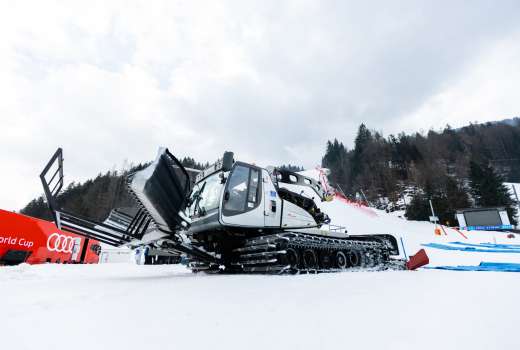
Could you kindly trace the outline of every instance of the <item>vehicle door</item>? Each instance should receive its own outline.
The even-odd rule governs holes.
[[[264,227],[264,204],[262,188],[262,169],[255,166],[239,162],[236,162],[231,172],[227,181],[223,196],[221,212],[221,222],[226,225],[250,227]]]

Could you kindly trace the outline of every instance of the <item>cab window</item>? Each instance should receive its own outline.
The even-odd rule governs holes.
[[[257,207],[259,201],[260,179],[260,171],[256,169],[240,165],[236,165],[229,178],[224,199],[224,214],[228,216],[246,212]]]
[[[219,203],[221,192],[223,186],[221,182],[220,172],[209,177],[200,183],[195,186],[192,193],[192,198],[197,192],[199,196],[198,202],[196,204],[194,203],[190,209],[191,216],[198,216],[202,213],[206,213],[210,211],[219,207]],[[192,201],[197,202],[193,197]],[[201,190],[202,188],[202,192],[198,193]]]

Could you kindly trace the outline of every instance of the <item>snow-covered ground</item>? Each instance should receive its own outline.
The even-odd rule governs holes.
[[[514,200],[512,201],[518,202],[520,197],[520,183],[504,183],[509,190],[511,197]]]
[[[0,299],[2,303],[2,316],[0,320],[0,343],[3,349],[126,349],[350,349],[518,349],[520,345],[518,334],[518,293],[520,282],[519,274],[487,272],[459,272],[428,270],[412,272],[360,272],[293,276],[195,275],[179,266],[141,266],[126,264],[103,264],[99,265],[51,265],[7,267],[0,270]]]
[[[517,295],[520,288],[520,274],[504,272],[467,272],[432,270],[372,272],[350,272],[314,275],[279,276],[219,275],[192,274],[182,266],[143,266],[123,263],[91,265],[52,265],[0,267],[0,299],[2,303],[0,322],[0,349],[126,349],[350,349],[520,349],[520,338],[517,334],[519,316]],[[520,245],[519,236],[512,238],[501,232],[460,232],[446,228],[446,234],[434,235],[434,225],[426,222],[411,222],[385,212],[358,206],[337,199],[319,204],[330,216],[333,224],[345,226],[350,234],[390,233],[402,240],[408,256],[423,248],[427,250],[432,266],[478,265],[481,261],[520,263],[520,253],[446,250],[423,246],[432,243],[455,246],[459,243],[476,246],[482,243]]]
[[[504,183],[509,190],[509,192],[514,203],[516,203],[516,204],[518,208],[517,219],[520,219],[520,183]],[[520,225],[517,227],[520,228]]]

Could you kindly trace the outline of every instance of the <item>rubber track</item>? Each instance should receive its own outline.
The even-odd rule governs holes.
[[[248,239],[244,242],[243,246],[234,250],[237,255],[237,260],[233,265],[246,273],[273,273],[277,274],[290,273],[312,273],[349,271],[377,271],[391,269],[404,269],[404,263],[400,260],[389,259],[390,248],[380,241],[360,241],[348,238],[335,238],[292,232],[282,233]],[[364,255],[364,265],[359,267],[349,267],[342,269],[334,267],[330,263],[329,267],[319,267],[307,269],[300,265],[296,268],[289,266],[286,260],[286,251],[289,247],[301,251],[307,249],[314,249],[319,254],[326,250],[330,254],[339,251],[356,251]]]

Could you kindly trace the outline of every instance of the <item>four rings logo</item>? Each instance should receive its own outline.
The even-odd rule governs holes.
[[[63,235],[56,233],[54,233],[48,237],[47,244],[47,250],[62,253],[72,253],[75,241],[73,237]]]

